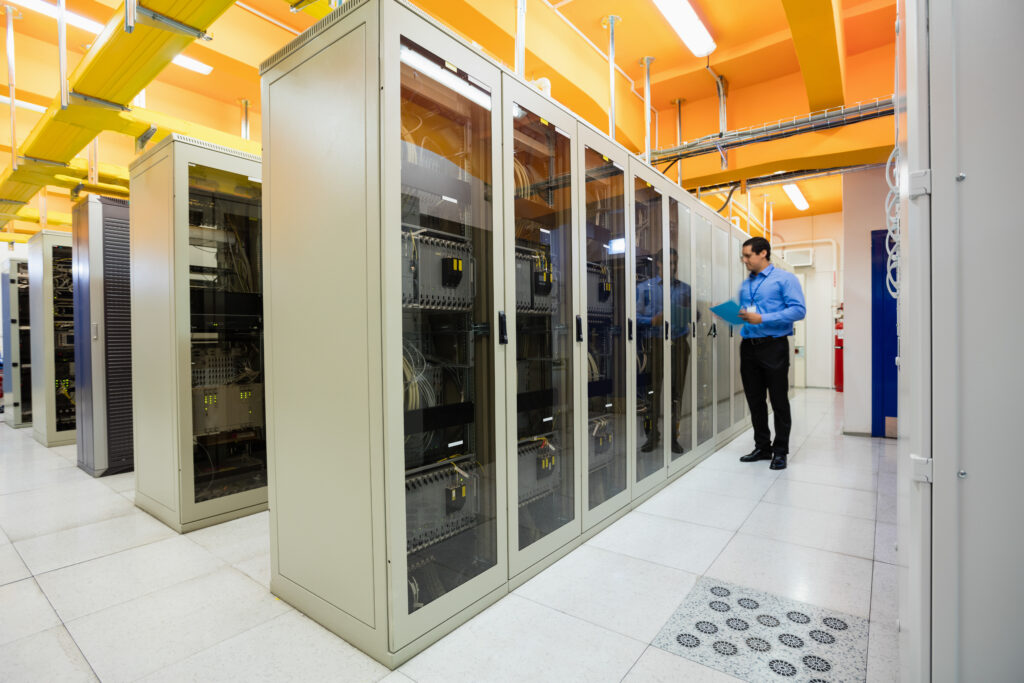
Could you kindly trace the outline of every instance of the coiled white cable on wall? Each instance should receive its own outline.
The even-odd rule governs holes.
[[[890,154],[886,165],[886,179],[889,189],[885,206],[887,227],[886,250],[887,254],[886,277],[886,288],[889,294],[896,300],[899,296],[899,258],[901,215],[901,202],[899,188],[899,178],[901,159],[900,147],[896,145]]]

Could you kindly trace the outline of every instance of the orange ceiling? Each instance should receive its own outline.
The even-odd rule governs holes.
[[[212,42],[192,44],[184,53],[215,68],[205,77],[172,64],[147,89],[147,106],[229,132],[238,134],[240,98],[250,99],[253,138],[259,139],[259,89],[258,64],[315,21],[321,11],[291,13],[284,0],[246,0],[243,4],[292,29],[287,30],[236,5],[211,27]],[[558,11],[603,52],[607,50],[608,35],[600,20],[612,12],[624,18],[616,30],[616,63],[634,82],[634,93],[643,94],[642,56],[652,56],[652,101],[657,113],[657,136],[663,148],[675,143],[675,98],[683,98],[684,140],[717,131],[718,123],[714,81],[704,68],[708,60],[693,57],[660,15],[652,0],[542,0],[532,0],[531,13]],[[791,34],[781,0],[690,0],[718,44],[709,64],[729,81],[729,128],[736,128],[807,113],[807,99]],[[892,51],[896,0],[834,0],[840,3],[845,42],[847,103],[888,94],[892,91]],[[46,106],[56,92],[56,21],[23,8],[17,25],[19,99]],[[453,24],[455,15],[471,13],[482,16],[476,34],[471,23],[460,31],[489,52],[510,60],[510,31],[514,31],[514,0],[421,0],[440,20]],[[104,24],[120,8],[120,0],[67,0],[68,10]],[[833,210],[842,197],[837,178],[812,183],[812,211]],[[94,37],[87,32],[69,26],[69,65],[72,70]],[[864,134],[847,133],[849,151],[878,148],[879,129],[864,127]],[[597,128],[606,128],[606,115],[591,105],[576,104],[556,89],[555,98],[585,114]],[[715,158],[702,158],[683,165],[686,177],[697,177],[718,170]],[[795,137],[772,152],[780,159],[798,159],[807,144]],[[109,144],[108,162],[128,164],[131,144]],[[763,164],[764,154],[732,153],[729,167],[741,174],[745,156]],[[625,137],[642,140],[642,118],[623,113],[621,118],[640,130]],[[572,79],[571,66],[551,75],[556,83],[569,83]],[[636,95],[627,94],[621,106],[643,109]],[[20,136],[29,130],[20,120],[36,115],[19,111]],[[605,92],[590,95],[604,106]],[[776,203],[776,216],[788,198]]]

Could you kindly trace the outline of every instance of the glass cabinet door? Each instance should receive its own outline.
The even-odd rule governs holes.
[[[51,252],[52,261],[53,329],[54,394],[55,420],[54,430],[59,432],[76,430],[75,375],[74,350],[74,316],[72,272],[73,264],[72,248],[68,246],[53,246]]]
[[[523,105],[512,104],[512,165],[514,184],[514,232],[517,476],[518,549],[522,550],[575,519],[573,373],[572,259],[573,237],[572,195],[572,147],[569,135]]]
[[[694,362],[696,371],[697,405],[697,446],[702,445],[714,437],[714,376],[712,335],[713,315],[710,310],[712,303],[712,226],[705,216],[696,214],[693,222],[695,233],[696,257],[695,263],[696,301],[697,309],[694,333]]]
[[[637,433],[636,480],[641,481],[664,467],[664,435],[666,430],[663,420],[665,366],[664,361],[665,288],[662,222],[663,195],[649,183],[639,178],[634,178],[635,250],[636,274],[635,290],[636,310],[636,355]]]
[[[492,148],[491,90],[465,71],[403,36],[400,45],[400,124],[401,148],[401,221],[387,229],[401,231],[402,347],[407,586],[410,615],[496,565],[498,558],[494,414],[495,400],[493,342],[490,326],[494,310]]]
[[[194,500],[197,504],[267,486],[266,441],[264,412],[261,196],[261,184],[245,176],[196,164],[189,164],[188,234],[193,473]]]
[[[31,372],[32,364],[31,349],[28,263],[23,261],[17,264],[17,289],[12,298],[16,297],[18,310],[17,322],[18,342],[19,346],[20,396],[16,393],[14,401],[20,400],[21,418],[21,423],[30,423],[32,419],[32,388]]]
[[[669,257],[671,320],[670,377],[672,434],[674,438],[671,444],[671,457],[673,461],[692,450],[694,425],[692,404],[693,394],[691,375],[691,328],[693,321],[691,285],[692,281],[690,208],[673,198],[669,198],[669,210],[670,252]]]
[[[594,149],[585,147],[586,238],[585,251],[586,264],[587,340],[587,468],[588,508],[592,510],[627,489],[627,460],[626,423],[627,404],[626,325],[626,271],[625,173],[622,168]]]
[[[740,371],[740,358],[741,326],[731,326],[731,332],[733,351],[733,414],[734,422],[741,422],[746,416],[748,411]],[[733,274],[732,279],[733,296],[738,297],[739,290],[745,277],[746,270],[742,262],[741,255],[742,250],[741,246],[742,242],[739,237],[734,236],[731,241],[732,247],[729,255],[731,270]]]
[[[723,433],[732,423],[731,402],[732,391],[731,386],[731,342],[729,334],[729,324],[716,318],[713,335],[716,348],[716,383],[715,392],[717,408],[717,433]],[[730,298],[729,235],[722,227],[713,227],[713,245],[714,276],[713,299],[716,305]]]

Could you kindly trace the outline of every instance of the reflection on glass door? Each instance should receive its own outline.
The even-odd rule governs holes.
[[[696,271],[695,275],[697,311],[694,328],[694,362],[696,371],[697,405],[697,446],[704,444],[714,436],[714,378],[712,334],[712,315],[710,311],[712,295],[712,226],[704,216],[696,215],[693,223],[695,232],[696,254]]]
[[[748,410],[745,398],[740,370],[740,357],[741,327],[735,325],[731,331],[733,350],[733,410],[734,422],[738,422],[744,419]],[[730,264],[733,275],[732,280],[733,296],[738,297],[739,290],[745,277],[745,270],[741,257],[741,240],[737,237],[733,237],[731,241],[732,248],[729,257]]]
[[[518,489],[518,546],[521,550],[571,521],[574,517],[572,325],[572,277],[571,144],[568,135],[526,108],[513,104],[513,153],[515,240],[516,342]]]
[[[690,340],[692,319],[691,298],[691,238],[690,209],[671,197],[669,201],[670,257],[671,344],[670,381],[672,432],[674,436],[671,446],[671,459],[675,460],[692,449],[693,433],[692,396],[693,391],[690,372],[691,348]]]
[[[194,499],[197,503],[267,486],[262,333],[262,282],[261,185],[245,176],[197,165],[189,165],[189,263]]]
[[[411,614],[497,564],[497,536],[494,432],[494,363],[490,325],[493,311],[492,148],[491,92],[471,75],[403,37],[400,45],[401,112],[401,139],[401,224],[388,228],[401,231],[401,264],[403,319],[402,353],[405,450],[408,610]]]
[[[731,343],[728,324],[720,319],[715,321],[714,336],[716,348],[716,386],[715,391],[717,406],[717,431],[722,434],[732,423],[731,402]],[[714,289],[713,298],[716,305],[730,298],[729,235],[721,228],[713,228]]]
[[[626,396],[626,278],[625,181],[623,169],[598,152],[588,147],[585,151],[586,195],[586,277],[588,377],[587,403],[588,407],[587,448],[589,509],[594,509],[627,488]]]
[[[637,335],[636,350],[637,432],[636,480],[640,481],[664,467],[663,415],[665,366],[664,361],[664,327],[665,321],[664,298],[664,264],[662,224],[662,195],[650,183],[634,177],[636,248],[636,283],[635,287]]]

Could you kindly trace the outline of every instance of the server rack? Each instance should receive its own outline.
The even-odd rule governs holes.
[[[2,319],[6,330],[3,336],[4,388],[4,420],[11,427],[19,428],[31,425],[32,414],[31,351],[28,263],[25,259],[12,257],[5,261],[0,271],[0,293],[2,297]]]
[[[634,175],[640,174],[695,214],[700,203],[609,140],[401,0],[351,0],[262,64],[265,168],[267,365],[272,591],[389,667],[406,660],[650,496],[666,480],[667,439],[648,480],[637,485],[636,265]],[[712,434],[699,450],[690,438],[685,457],[672,464],[678,475],[729,434]],[[650,230],[650,243],[666,248],[671,224],[665,209]],[[725,220],[709,211],[705,219],[709,233]],[[668,414],[669,383],[663,382],[662,414]],[[295,126],[314,112],[319,126]]]
[[[129,236],[129,206],[126,200],[89,195],[75,204],[72,213],[74,311],[75,315],[75,338],[77,461],[78,467],[95,477],[131,470],[133,466]]]
[[[29,297],[32,359],[33,437],[44,446],[50,447],[75,443],[76,434],[75,405],[74,314],[72,276],[72,246],[70,233],[43,230],[28,241]]]
[[[261,195],[261,166],[259,157],[173,134],[131,163],[130,177],[131,348],[136,504],[180,533],[267,509],[266,433],[264,411]]]

